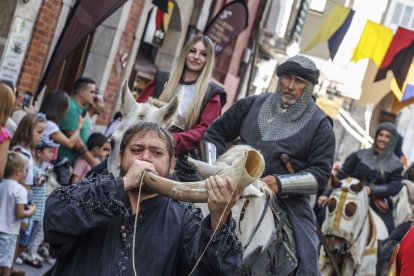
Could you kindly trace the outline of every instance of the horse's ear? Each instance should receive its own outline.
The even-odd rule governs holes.
[[[170,127],[172,124],[174,115],[177,110],[179,104],[177,96],[174,96],[170,102],[164,106],[159,109],[158,113],[159,117],[161,120],[161,124],[167,126],[165,127]]]
[[[350,188],[353,192],[358,193],[362,190],[364,186],[364,182],[362,181],[358,183],[350,186]]]
[[[341,187],[342,183],[335,177],[337,176],[331,175],[331,185],[333,188],[337,188]]]
[[[127,114],[131,114],[132,112],[136,107],[137,106],[136,101],[133,96],[128,86],[128,84],[127,80],[125,80],[122,87],[121,109],[121,112],[123,116],[126,116]]]

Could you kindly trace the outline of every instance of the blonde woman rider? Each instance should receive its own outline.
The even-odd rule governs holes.
[[[212,81],[212,72],[214,64],[214,47],[212,42],[208,37],[201,35],[195,35],[184,47],[178,60],[176,67],[171,73],[160,71],[156,72],[154,80],[149,83],[139,95],[137,102],[145,102],[151,97],[155,98],[163,102],[169,102],[176,95],[179,100],[179,107],[176,114],[173,127],[170,129],[176,144],[176,151],[177,163],[175,169],[176,176],[182,181],[192,181],[198,178],[196,172],[187,161],[187,157],[190,155],[194,158],[200,159],[200,143],[206,129],[215,119],[221,115],[221,110],[226,101],[226,94],[222,87]]]

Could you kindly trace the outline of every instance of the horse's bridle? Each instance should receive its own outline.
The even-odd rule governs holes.
[[[269,199],[266,195],[266,202],[264,207],[260,218],[256,226],[252,232],[247,242],[243,247],[243,251],[245,251],[247,247],[248,247],[264,219],[266,213],[269,206]],[[244,216],[245,210],[249,202],[249,199],[246,199],[246,200],[241,211],[241,213],[239,221],[239,230],[241,234],[240,222],[243,220]]]
[[[348,252],[349,254],[352,247],[356,242],[358,240],[362,233],[362,231],[365,225],[365,221],[368,219],[369,213],[369,209],[363,221],[363,223],[358,232],[358,233],[351,243],[349,243],[349,247],[347,242],[346,244],[346,241],[344,246],[341,246],[341,250],[339,253],[340,256],[346,255]]]

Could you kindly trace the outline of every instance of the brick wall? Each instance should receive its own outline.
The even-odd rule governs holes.
[[[61,0],[44,0],[42,5],[39,11],[37,19],[34,26],[31,40],[28,47],[26,55],[17,84],[17,89],[22,92],[27,91],[35,92],[40,81],[47,58],[60,13],[61,7]]]
[[[125,69],[122,65],[124,61],[122,56],[126,53],[128,57],[132,55],[130,52],[133,46],[135,39],[135,35],[139,22],[144,3],[144,1],[138,0],[134,0],[128,15],[128,19],[124,30],[123,30],[119,45],[111,70],[104,97],[105,101],[105,108],[103,113],[98,117],[97,124],[106,125],[111,121],[111,117],[116,106],[117,101],[122,85],[123,79],[130,77],[125,75]]]

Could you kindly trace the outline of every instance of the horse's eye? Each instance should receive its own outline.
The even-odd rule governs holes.
[[[344,211],[346,216],[348,217],[352,217],[355,213],[357,208],[357,206],[354,202],[351,202],[347,203],[345,207],[345,211]]]
[[[335,198],[330,198],[327,205],[328,205],[328,211],[332,213],[336,208],[337,202]]]

